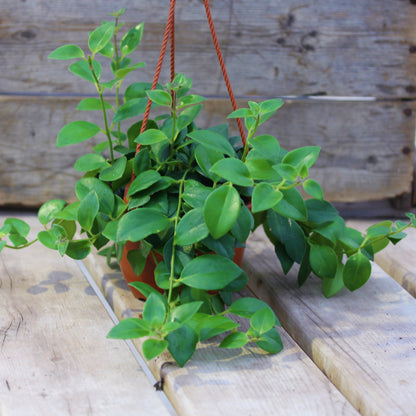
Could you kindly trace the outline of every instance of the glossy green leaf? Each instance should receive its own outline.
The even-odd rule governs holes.
[[[180,109],[190,105],[198,104],[202,102],[206,101],[206,98],[202,96],[198,95],[187,95],[180,98],[177,103],[177,108]]]
[[[218,161],[211,167],[210,171],[218,176],[239,186],[253,186],[253,181],[250,175],[250,173],[247,167],[241,160],[234,158],[226,158]]]
[[[163,214],[157,210],[149,208],[138,208],[125,214],[120,220],[117,232],[117,242],[131,241],[134,242],[142,240],[150,235],[164,230],[170,224],[170,220]]]
[[[97,195],[99,200],[99,211],[103,213],[108,215],[112,215],[115,205],[115,199],[114,194],[110,187],[105,184],[98,179],[93,177],[87,177],[82,179],[77,182],[75,187],[75,191],[77,198],[81,201],[90,191],[94,191]]]
[[[195,156],[196,160],[204,175],[209,178],[213,180],[218,180],[219,178],[214,174],[210,172],[211,167],[218,161],[224,158],[222,153],[200,145],[195,148]]]
[[[249,340],[247,334],[243,332],[233,332],[225,337],[222,341],[219,346],[221,348],[226,348],[230,349],[235,348],[240,348],[247,344]]]
[[[107,338],[118,339],[133,339],[143,337],[149,335],[151,330],[148,322],[138,318],[134,317],[130,317],[121,321],[114,327],[110,331],[107,336]]]
[[[80,172],[84,172],[93,171],[101,168],[107,165],[107,161],[102,155],[95,153],[87,153],[82,156],[76,161],[74,165],[74,169]]]
[[[309,258],[312,269],[314,273],[318,276],[322,278],[334,278],[336,274],[338,266],[338,259],[336,254],[334,250],[328,246],[319,245],[311,245]]]
[[[241,204],[239,193],[234,187],[227,185],[223,185],[212,192],[207,199],[204,206],[204,216],[205,222],[213,238],[217,239],[228,233],[236,221],[240,212]]]
[[[232,260],[215,254],[210,254],[197,257],[190,261],[183,269],[180,279],[182,283],[194,288],[206,290],[219,290],[223,288],[240,276],[241,270]]]
[[[149,129],[144,132],[138,136],[135,140],[136,143],[139,143],[143,145],[150,145],[161,142],[168,142],[169,140],[165,133],[163,131],[155,129]]]
[[[4,225],[5,225],[9,228],[9,232],[12,233],[25,237],[27,236],[30,230],[30,226],[24,221],[20,219],[16,218],[8,218],[4,221]]]
[[[92,245],[90,241],[86,239],[82,240],[72,241],[69,241],[68,246],[65,253],[70,257],[77,260],[81,260],[85,258],[89,255],[91,251]]]
[[[219,315],[215,315],[213,316],[209,316],[204,319],[199,326],[200,334],[200,340],[203,341],[210,338],[230,330],[237,328],[240,325],[227,317]]]
[[[192,210],[186,213],[183,217],[178,224],[176,231],[175,238],[175,242],[177,245],[184,246],[193,244],[202,240],[208,236],[209,232],[208,228],[205,223],[204,219],[203,208],[201,207]]]
[[[367,282],[371,275],[371,264],[368,258],[360,252],[359,252],[348,258],[348,259],[344,267],[343,274],[343,280],[345,285],[350,291],[354,291],[362,286]]]
[[[233,225],[231,229],[231,234],[241,243],[244,245],[250,234],[250,233],[254,226],[254,219],[250,211],[246,205],[243,205],[240,210],[239,214],[236,221]]]
[[[164,340],[160,340],[154,339],[150,338],[152,339],[148,339],[143,342],[142,349],[144,356],[146,360],[150,360],[156,357],[166,350],[168,347],[168,341]]]
[[[305,202],[303,198],[299,192],[294,188],[290,189],[280,191],[283,193],[283,197],[278,204],[273,207],[273,210],[286,217],[299,221],[306,221],[308,213],[306,207]]]
[[[71,44],[67,45],[64,45],[54,50],[48,57],[48,59],[65,60],[75,59],[84,57],[84,53],[82,49],[78,46],[76,45]]]
[[[270,354],[275,354],[279,352],[283,349],[283,343],[281,339],[280,335],[277,330],[274,328],[269,331],[261,336],[260,340],[256,341],[256,344],[261,348],[267,352],[272,353]]]
[[[86,141],[100,132],[100,127],[93,123],[86,121],[75,121],[67,124],[62,128],[58,134],[57,139],[56,147],[61,147],[82,142]]]
[[[316,181],[312,179],[307,179],[303,184],[303,189],[311,196],[319,200],[323,200],[323,191],[320,184]]]
[[[282,178],[292,182],[296,181],[298,174],[298,172],[296,168],[289,164],[281,163],[279,164],[273,166],[273,167],[278,173]]]
[[[169,344],[168,349],[174,359],[180,367],[183,367],[186,363],[192,356],[195,351],[199,338],[197,334],[193,328],[187,324],[183,324],[182,326],[174,331],[169,333],[166,338]]]
[[[90,231],[93,225],[95,218],[99,211],[99,202],[98,197],[95,191],[91,191],[80,201],[80,205],[78,211],[78,219],[79,223],[84,230]]]
[[[338,211],[335,208],[330,202],[324,200],[314,199],[309,199],[305,201],[306,209],[307,207],[307,212],[308,222],[315,224],[320,224],[332,221],[334,221],[339,215]]]
[[[76,109],[78,110],[85,111],[102,111],[102,104],[106,110],[109,110],[113,108],[111,104],[105,101],[102,103],[100,99],[91,97],[92,98],[86,98],[81,101],[78,105]]]
[[[277,182],[281,182],[281,176],[272,168],[273,164],[271,161],[264,157],[255,150],[249,151],[249,153],[245,163],[249,170],[252,178],[256,180],[263,180]]]
[[[205,202],[209,195],[213,190],[211,187],[208,187],[195,180],[190,179],[185,181],[185,184],[183,196],[183,200],[189,205],[194,208],[203,207]]]
[[[66,204],[67,203],[63,200],[59,199],[55,199],[47,202],[43,204],[40,208],[38,212],[38,218],[41,224],[46,224],[55,219],[57,213],[59,213],[63,209]]]
[[[133,181],[130,185],[127,195],[129,196],[133,195],[138,192],[148,188],[159,181],[161,179],[161,175],[157,171],[151,170],[147,170],[140,173]]]
[[[54,214],[55,218],[58,219],[72,221],[76,221],[80,202],[75,202],[70,204],[66,206],[60,211]]]
[[[343,274],[344,266],[341,262],[339,262],[336,274],[333,278],[328,278],[324,277],[322,280],[322,291],[325,297],[329,298],[329,297],[333,296],[344,288]]]
[[[122,55],[124,56],[128,55],[134,51],[139,45],[143,35],[144,23],[140,23],[128,31],[123,37],[121,41],[120,48]]]
[[[117,159],[116,159],[112,166],[110,166],[106,168],[101,171],[99,176],[100,180],[111,182],[109,181],[114,181],[121,178],[123,175],[125,171],[127,163],[127,161],[126,157],[121,157]]]
[[[177,119],[176,124],[176,130],[179,131],[187,127],[193,122],[200,112],[202,108],[202,103],[201,105],[197,105],[190,107],[187,108],[182,111]]]
[[[146,93],[149,99],[153,102],[159,105],[164,106],[170,107],[172,103],[172,98],[170,94],[166,91],[162,90],[147,90]]]
[[[207,148],[226,155],[230,156],[234,156],[234,150],[232,146],[227,139],[223,136],[215,132],[208,130],[195,130],[187,135],[199,143],[203,146]]]
[[[263,158],[268,160],[275,164],[279,161],[280,145],[276,138],[270,135],[261,135],[256,137],[250,138],[248,142]]]
[[[89,36],[88,45],[92,53],[94,54],[98,52],[103,49],[112,38],[115,30],[115,26],[114,22],[105,22],[100,26],[93,31]]]
[[[119,107],[113,119],[113,123],[119,122],[130,118],[135,117],[145,112],[146,107],[147,103],[147,98],[136,98],[128,101]]]
[[[121,79],[125,78],[128,74],[138,68],[142,68],[146,66],[144,62],[139,62],[137,63],[132,65],[128,67],[119,69],[115,72],[115,75],[117,79]]]
[[[279,108],[283,106],[284,102],[280,99],[278,98],[276,99],[272,99],[266,100],[260,103],[259,102],[260,112],[263,114],[271,113],[275,113]]]
[[[143,313],[143,319],[148,322],[154,327],[156,328],[160,326],[165,322],[167,310],[166,311],[165,303],[161,300],[159,296],[158,296],[153,293],[151,293],[147,299],[144,306]]]
[[[268,210],[268,209],[272,208],[281,200],[283,196],[282,192],[279,191],[269,184],[265,182],[261,182],[254,188],[252,196],[252,212],[254,213]]]
[[[241,317],[250,319],[256,312],[265,308],[268,308],[268,305],[263,301],[259,299],[251,297],[243,297],[245,298],[240,298],[234,301],[229,307],[228,312]],[[274,315],[274,325],[280,325],[280,324],[276,316]]]
[[[87,61],[81,60],[71,64],[68,68],[70,72],[79,77],[92,83],[96,84],[96,80],[93,75],[90,67]],[[93,60],[92,65],[96,77],[99,81],[102,73],[102,67],[99,61]]]
[[[320,147],[316,146],[307,146],[305,147],[301,147],[293,150],[287,153],[284,157],[282,161],[283,163],[291,165],[295,167],[301,167],[303,164],[309,168],[314,164],[318,157],[320,151]]]
[[[239,118],[254,117],[254,115],[251,109],[247,108],[241,108],[236,110],[235,110],[226,117],[229,118]]]
[[[192,318],[198,311],[204,302],[200,301],[194,301],[196,302],[192,302],[180,305],[174,308],[171,314],[170,319],[173,321],[177,321],[181,323],[183,323]]]
[[[262,334],[268,331],[274,327],[275,321],[275,315],[269,307],[266,307],[257,311],[256,311],[250,319],[251,328],[255,330],[258,334]]]

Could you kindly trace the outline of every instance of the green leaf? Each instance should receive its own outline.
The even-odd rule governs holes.
[[[81,60],[71,64],[68,68],[70,72],[77,76],[90,82],[95,84],[96,80],[92,74],[91,69],[87,61]],[[93,60],[92,65],[94,72],[98,80],[100,79],[102,71],[102,67],[99,61]]]
[[[297,169],[292,166],[293,165],[282,163],[278,164],[273,166],[273,167],[278,173],[282,178],[292,182],[296,181],[298,174]]]
[[[190,179],[192,180],[186,180],[184,188],[183,199],[187,204],[194,208],[203,207],[205,202],[209,195],[213,190],[213,189],[204,185],[197,181]]]
[[[106,338],[118,339],[122,339],[124,340],[129,339],[133,339],[143,337],[149,335],[151,330],[148,322],[141,319],[135,317],[131,317],[123,320],[110,330]]]
[[[134,242],[142,240],[148,236],[162,231],[169,226],[170,222],[169,218],[168,218],[156,209],[146,208],[138,208],[125,214],[120,220],[117,232],[117,242],[131,241]]]
[[[108,215],[112,215],[115,205],[115,198],[112,190],[106,184],[102,182],[98,179],[93,177],[87,177],[78,181],[75,187],[75,192],[77,197],[80,201],[91,191],[95,191],[98,197],[99,201],[99,211],[103,213]]]
[[[323,191],[319,183],[316,181],[312,179],[307,179],[303,184],[303,189],[311,196],[319,200],[323,200]]]
[[[180,109],[190,105],[198,104],[204,101],[206,101],[206,98],[202,96],[198,95],[187,95],[185,96],[180,98],[177,103],[177,108]]]
[[[196,348],[199,338],[197,334],[193,328],[186,324],[184,324],[179,328],[174,331],[169,333],[166,338],[169,344],[168,349],[172,356],[178,364],[179,366],[183,367],[186,363],[192,356]]]
[[[283,106],[284,102],[280,99],[270,99],[259,103],[260,107],[260,113],[264,114],[276,112],[279,108]]]
[[[193,301],[195,302],[186,303],[174,308],[171,314],[170,319],[173,321],[177,321],[181,323],[185,323],[185,322],[193,317],[198,311],[204,302],[200,301]]]
[[[261,348],[267,352],[272,353],[270,354],[275,354],[279,352],[283,349],[283,343],[280,336],[278,332],[275,328],[274,328],[267,332],[268,333],[263,334],[260,340],[256,341],[256,344]]]
[[[344,265],[340,262],[339,261],[337,271],[334,277],[332,278],[323,278],[322,281],[322,291],[325,297],[328,298],[334,295],[344,288],[343,273],[344,269]]]
[[[85,258],[90,254],[92,246],[91,242],[89,240],[85,239],[86,240],[69,241],[68,246],[65,253],[70,257],[76,260],[81,260]]]
[[[336,274],[338,266],[338,259],[336,254],[334,250],[328,246],[319,245],[313,244],[310,249],[310,255],[309,259],[313,272],[318,276],[322,278],[334,278]]]
[[[108,167],[109,168],[104,169],[100,172],[99,179],[103,181],[114,181],[121,178],[123,175],[125,171],[127,163],[127,161],[126,157],[121,157],[117,159],[116,159],[112,166]]]
[[[133,195],[138,192],[148,188],[159,181],[161,179],[161,175],[157,171],[151,170],[147,170],[140,173],[133,181],[130,185],[127,195],[129,196]]]
[[[219,160],[223,159],[224,157],[222,153],[208,148],[200,145],[195,148],[195,156],[196,160],[204,175],[214,181],[219,179],[218,177],[210,172],[211,167]]]
[[[119,107],[113,119],[113,124],[130,118],[135,117],[145,112],[146,107],[147,103],[147,99],[143,98],[136,98],[128,101]]]
[[[74,165],[74,169],[80,172],[84,172],[93,171],[101,168],[107,165],[107,161],[103,156],[96,153],[87,153],[79,158]]]
[[[186,213],[180,221],[177,227],[175,237],[175,242],[177,245],[184,246],[193,244],[202,240],[209,235],[209,230],[205,223],[204,219],[203,208],[201,207],[192,210]]]
[[[350,291],[354,291],[362,286],[367,282],[371,275],[371,264],[368,258],[360,252],[359,252],[348,258],[348,259],[344,267],[343,274],[343,280],[345,285]]]
[[[245,163],[249,170],[252,178],[256,180],[261,180],[277,182],[281,181],[280,175],[273,169],[271,161],[264,157],[255,150],[251,150],[249,153]]]
[[[143,145],[150,145],[161,142],[165,141],[168,142],[169,140],[165,133],[163,131],[155,129],[149,129],[144,132],[138,136],[135,140],[136,143],[139,143]]]
[[[77,215],[79,207],[80,202],[75,202],[68,205],[61,210],[61,211],[54,214],[56,219],[66,220],[71,221],[76,221],[77,219]]]
[[[128,31],[123,37],[121,41],[120,48],[122,55],[126,56],[134,51],[139,45],[143,35],[144,23],[140,23]]]
[[[146,93],[149,99],[153,102],[159,105],[164,106],[170,107],[172,103],[172,98],[170,94],[166,91],[162,90],[148,90],[150,91],[146,91]]]
[[[222,256],[214,254],[209,254],[194,258],[183,269],[180,279],[182,283],[194,288],[206,290],[218,290],[222,289],[234,280],[239,277],[241,273],[241,269],[231,260]]]
[[[45,224],[44,225],[48,223],[56,218],[56,214],[60,212],[64,207],[67,203],[63,200],[59,199],[55,199],[47,202],[43,204],[40,208],[38,212],[38,218],[41,224]]]
[[[283,158],[282,162],[300,168],[303,164],[309,168],[314,164],[318,157],[320,151],[320,147],[316,146],[306,146],[308,147],[303,147],[295,149],[287,153]]]
[[[165,303],[160,299],[161,298],[152,292],[147,299],[144,306],[143,313],[143,319],[151,324],[152,327],[157,328],[161,326],[165,322],[166,318],[166,312],[167,314]]]
[[[269,307],[264,307],[266,308],[261,309],[254,313],[250,320],[251,328],[255,330],[260,335],[268,331],[274,327],[275,319],[274,313],[272,311]]]
[[[100,131],[100,127],[93,123],[86,121],[75,121],[67,124],[62,128],[58,134],[57,139],[56,147],[61,147],[82,142],[83,142],[96,135]]]
[[[93,31],[89,36],[88,45],[92,53],[94,54],[98,52],[103,49],[112,38],[114,34],[115,28],[115,22],[105,22],[100,26]]]
[[[236,185],[241,186],[253,186],[253,181],[250,175],[250,173],[247,167],[241,160],[234,158],[226,158],[218,161],[211,167],[210,171],[215,174],[224,179],[231,182]]]
[[[278,204],[273,207],[273,210],[286,217],[299,221],[306,221],[308,213],[304,200],[300,193],[294,188],[290,189],[280,191],[283,193],[283,197]]]
[[[102,111],[102,103],[100,99],[91,97],[92,98],[86,98],[81,101],[78,105],[76,109],[78,110],[85,111]],[[109,110],[113,108],[111,104],[105,101],[104,102],[104,109]]]
[[[261,135],[256,137],[250,138],[248,141],[251,146],[264,158],[270,161],[275,164],[279,161],[280,145],[276,138],[270,135]]]
[[[69,44],[70,45],[66,45],[59,47],[52,52],[48,57],[48,59],[65,60],[75,59],[84,57],[84,53],[82,49],[78,46],[77,45]]]
[[[217,239],[228,233],[236,221],[240,212],[241,204],[239,193],[234,187],[227,185],[223,185],[212,192],[207,199],[204,206],[204,216],[205,222],[213,238]]]
[[[267,210],[274,207],[283,197],[282,193],[269,184],[265,182],[261,182],[254,188],[252,196],[252,212],[254,213]]]
[[[187,127],[193,122],[200,112],[202,108],[202,104],[190,107],[182,111],[177,119],[176,124],[176,130],[179,131]]]
[[[195,130],[187,135],[199,143],[203,146],[209,149],[213,150],[222,154],[225,154],[231,157],[234,156],[234,150],[232,146],[226,138],[219,134],[209,130]]]
[[[323,200],[315,199],[307,199],[305,203],[307,210],[308,222],[315,224],[321,224],[327,222],[334,221],[339,215],[338,211],[334,207],[332,204],[327,201]]]
[[[239,214],[236,221],[233,225],[231,229],[232,235],[241,243],[244,245],[250,234],[250,233],[254,226],[254,219],[250,211],[245,204],[243,205],[240,210]]]
[[[223,348],[240,348],[247,344],[249,340],[247,334],[243,332],[233,332],[225,337],[218,347]]]
[[[10,227],[9,229],[9,233],[16,234],[25,237],[27,236],[30,230],[30,226],[24,221],[20,219],[14,218],[8,218],[4,221],[4,225]]]
[[[99,211],[99,202],[98,197],[95,191],[91,191],[80,201],[80,205],[78,211],[78,219],[79,223],[84,230],[90,231],[93,225],[95,218]]]
[[[169,344],[168,341],[164,340],[150,339],[146,339],[148,340],[145,340],[142,346],[143,353],[146,360],[150,360],[156,357],[166,350],[167,349]]]
[[[219,315],[210,316],[206,317],[202,321],[199,326],[200,334],[200,340],[203,341],[227,331],[237,328],[240,325],[227,317]]]
[[[252,110],[248,108],[241,108],[234,111],[227,116],[227,118],[239,118],[254,117]]]
[[[249,319],[258,311],[268,307],[268,305],[263,301],[259,299],[250,297],[243,297],[245,298],[240,298],[234,301],[230,306],[227,312],[245,318]],[[274,325],[281,326],[276,316],[274,314]]]
[[[128,74],[138,68],[142,68],[146,66],[144,62],[139,62],[128,67],[119,69],[115,72],[115,75],[117,79],[121,79],[125,78]]]

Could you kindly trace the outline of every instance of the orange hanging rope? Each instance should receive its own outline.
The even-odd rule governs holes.
[[[204,0],[204,4],[209,25],[211,32],[212,37],[217,55],[224,79],[234,111],[238,109],[235,98],[228,75],[226,69],[225,64],[216,34],[212,17],[210,10],[209,4],[209,0]],[[246,143],[246,138],[241,119],[239,117],[237,120],[239,130],[243,144],[244,146]]]

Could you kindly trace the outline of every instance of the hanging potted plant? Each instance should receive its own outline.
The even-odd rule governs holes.
[[[319,155],[320,147],[310,146],[287,151],[281,147],[275,137],[260,132],[261,127],[284,103],[279,99],[248,103],[248,107],[233,111],[228,117],[243,119],[248,136],[244,143],[237,137],[230,137],[227,123],[201,130],[196,125],[205,98],[191,93],[192,80],[178,73],[165,85],[136,82],[121,91],[126,76],[145,64],[132,62],[129,56],[139,45],[143,30],[143,23],[131,29],[118,41],[122,11],[114,13],[114,22],[105,22],[89,35],[88,55],[77,45],[64,45],[50,54],[50,59],[75,60],[69,67],[70,72],[95,85],[99,97],[84,98],[78,105],[80,111],[99,111],[102,116],[102,125],[84,121],[71,121],[58,133],[57,146],[61,147],[85,141],[99,134],[105,139],[76,161],[74,168],[85,174],[75,185],[77,201],[69,204],[59,198],[47,202],[39,208],[38,219],[46,227],[36,237],[44,246],[76,259],[84,259],[94,247],[110,260],[114,257],[122,261],[122,269],[131,268],[137,276],[149,271],[153,281],[131,283],[138,296],[147,298],[141,318],[129,318],[122,321],[110,331],[109,338],[144,338],[143,353],[148,360],[168,350],[181,367],[192,357],[198,342],[225,333],[219,347],[238,348],[252,341],[269,353],[278,353],[283,347],[277,328],[278,320],[269,306],[256,298],[232,298],[247,285],[247,275],[233,259],[241,252],[250,233],[259,226],[263,226],[286,273],[294,263],[300,264],[298,279],[299,286],[313,273],[322,279],[322,291],[327,298],[344,288],[355,291],[370,278],[372,256],[391,242],[395,244],[405,236],[404,229],[416,226],[416,217],[408,213],[409,223],[384,221],[369,228],[365,235],[347,226],[336,210],[324,197],[320,185],[308,174]],[[34,243],[27,241],[29,226],[17,218],[8,218],[0,229],[0,248],[22,248]],[[102,66],[97,57],[108,58],[114,78],[108,81],[101,80]],[[242,331],[229,314],[249,319],[249,330]],[[146,120],[146,111],[152,102],[159,116]],[[115,106],[106,100],[105,91],[115,91]],[[308,195],[305,199],[299,189]],[[134,122],[124,127],[133,118]]]

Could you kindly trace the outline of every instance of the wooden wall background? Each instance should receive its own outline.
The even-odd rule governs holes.
[[[371,201],[411,194],[414,173],[416,73],[416,0],[211,0],[212,13],[233,87],[241,105],[247,101],[281,96],[287,97],[286,104],[262,131],[276,135],[283,147],[290,149],[301,145],[319,145],[324,147],[313,176],[324,185],[326,197],[335,202]],[[109,13],[123,7],[127,9],[124,19],[128,28],[145,20],[145,35],[134,59],[148,63],[139,80],[150,80],[153,74],[168,13],[169,0],[54,0],[0,0],[0,205],[36,206],[51,198],[72,199],[74,182],[78,176],[71,167],[86,145],[55,150],[55,138],[64,123],[78,119],[92,119],[93,115],[74,111],[78,101],[95,90],[67,72],[68,62],[47,61],[48,54],[61,44],[74,43],[86,49],[87,33],[108,18]],[[194,78],[194,92],[210,96],[199,124],[221,122],[230,109],[201,0],[177,0],[176,26],[177,70]],[[168,63],[166,63],[164,81],[168,78]]]

